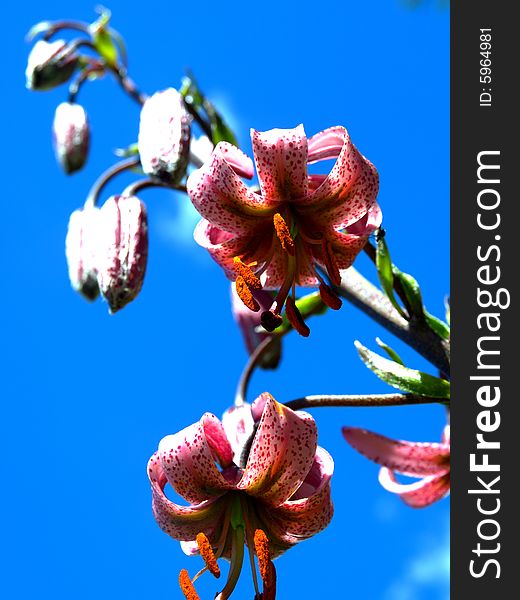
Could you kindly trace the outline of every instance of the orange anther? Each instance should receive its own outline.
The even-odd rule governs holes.
[[[179,583],[182,592],[187,600],[200,600],[200,599],[194,587],[192,582],[186,569],[181,569],[179,576]]]
[[[275,230],[282,247],[287,253],[293,256],[295,255],[294,241],[292,237],[289,229],[284,219],[279,213],[275,213],[273,217],[273,221]]]
[[[196,539],[200,554],[204,561],[209,572],[213,574],[216,578],[220,578],[220,569],[217,563],[217,561],[210,543],[208,539],[205,534],[201,532],[202,533],[197,534]]]
[[[245,305],[247,307],[254,312],[258,312],[260,310],[260,306],[254,297],[248,285],[242,275],[238,275],[236,279],[235,284],[237,294],[242,301]]]
[[[250,289],[261,289],[262,285],[258,277],[254,273],[250,267],[251,266],[244,264],[239,257],[233,257],[234,265],[236,273],[242,277]]]

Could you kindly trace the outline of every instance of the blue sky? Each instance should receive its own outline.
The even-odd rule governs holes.
[[[198,559],[185,557],[177,544],[158,529],[151,515],[146,463],[161,438],[198,420],[207,409],[219,416],[230,404],[246,355],[229,310],[228,283],[218,268],[190,238],[195,218],[185,198],[163,191],[144,191],[141,197],[148,205],[151,242],[146,282],[138,300],[111,318],[102,302],[89,305],[69,289],[64,252],[64,238],[70,213],[81,205],[95,177],[115,160],[112,151],[136,141],[139,110],[109,78],[86,87],[78,97],[90,116],[93,131],[92,154],[84,171],[68,178],[60,172],[51,150],[50,129],[55,106],[66,98],[64,87],[48,93],[30,93],[23,87],[27,49],[23,35],[38,20],[63,18],[94,19],[94,2],[9,3],[4,10],[2,124],[3,199],[2,390],[1,444],[5,467],[3,482],[5,599],[180,598],[176,575],[184,565],[193,573],[199,569]],[[200,2],[192,9],[177,3],[132,4],[113,0],[113,24],[127,39],[131,74],[146,93],[178,84],[185,68],[192,68],[202,88],[228,115],[246,152],[250,152],[249,128],[293,127],[302,121],[309,135],[338,123],[347,127],[357,147],[378,167],[381,180],[380,200],[392,256],[400,268],[417,276],[430,311],[441,316],[449,280],[449,13],[430,1],[411,11],[398,0],[304,3],[267,0],[260,5]],[[379,600],[445,600],[448,596],[447,575],[449,499],[425,510],[413,511],[378,486],[377,467],[356,454],[341,438],[340,425],[360,425],[400,439],[437,441],[445,421],[441,407],[315,410],[321,444],[333,455],[336,466],[332,489],[337,514],[327,530],[284,555],[278,562],[280,599],[324,597]],[[307,341],[293,334],[286,339],[280,371],[254,375],[250,398],[267,389],[280,401],[317,393],[361,393],[390,391],[362,365],[351,342],[355,339],[374,349],[377,335],[397,347],[410,366],[429,369],[426,363],[348,305],[311,323],[312,335]],[[236,598],[252,598],[253,587],[245,569]],[[201,598],[211,598],[218,588],[210,577],[200,579]],[[120,177],[108,191],[116,194],[132,179]],[[362,258],[357,267],[372,276],[371,266]]]

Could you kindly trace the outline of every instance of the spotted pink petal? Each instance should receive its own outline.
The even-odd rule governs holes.
[[[208,444],[216,461],[224,468],[230,466],[233,461],[233,451],[222,423],[218,419],[215,415],[208,413],[202,416],[204,432]]]
[[[254,430],[254,424],[251,412],[251,406],[248,402],[238,406],[234,406],[228,409],[224,414],[222,420],[222,424],[234,454],[234,463],[240,465],[240,458],[245,444],[251,436]]]
[[[181,506],[169,500],[165,494],[164,489],[167,482],[167,478],[162,467],[159,455],[155,453],[151,458],[148,464],[148,474],[152,489],[152,507],[154,516],[162,530],[177,540],[193,540],[199,532],[203,531],[208,536],[214,535],[216,525],[220,520],[226,508],[225,502],[219,498],[189,506]]]
[[[224,269],[226,276],[230,279],[234,280],[236,275],[233,261],[233,257],[240,255],[242,249],[247,241],[247,236],[246,238],[228,233],[213,225],[203,218],[196,226],[194,232],[194,239],[199,245],[207,250],[212,258]]]
[[[409,484],[404,484],[398,483],[393,472],[389,468],[382,467],[379,476],[379,481],[384,488],[389,491],[398,494],[405,503],[414,508],[423,508],[445,497],[450,492],[450,473],[448,472],[440,476],[431,476],[425,477],[419,481]]]
[[[311,164],[322,160],[333,159],[338,157],[345,143],[345,129],[340,126],[335,126],[322,131],[308,139],[308,163]]]
[[[330,174],[316,190],[308,196],[305,205],[300,208],[301,212],[311,218],[315,224],[324,227],[331,226],[336,229],[342,229],[353,225],[365,217],[367,213],[375,203],[379,188],[379,176],[374,166],[355,149],[355,153],[358,157],[356,169],[354,177],[350,178],[349,171],[344,172],[345,176],[344,185],[338,185],[335,191],[329,190],[328,194],[321,195],[329,186],[329,179],[333,176],[336,166],[343,156],[341,154]]]
[[[280,545],[293,545],[322,531],[329,523],[333,514],[333,507],[330,496],[330,480],[333,470],[333,461],[329,454],[322,448],[318,446],[314,464],[305,481],[294,496],[277,508],[271,508],[260,504],[257,511],[261,519],[269,524],[269,532]]]
[[[275,129],[265,132],[259,132],[253,129],[251,131],[251,137],[257,172],[263,196],[270,205],[286,200],[303,197],[307,192],[307,140],[302,124],[293,129]]]
[[[232,486],[219,471],[215,463],[215,454],[222,451],[211,445],[215,440],[215,417],[207,412],[199,422],[192,425],[173,435],[169,435],[162,439],[159,445],[158,453],[162,468],[170,484],[178,494],[190,503],[196,504],[222,495]],[[230,446],[227,451],[231,452]],[[206,432],[207,427],[209,438]]]
[[[352,234],[348,234],[333,230],[329,230],[326,234],[327,238],[331,245],[331,251],[335,258],[338,268],[342,270],[349,268],[352,264],[359,253],[363,248],[367,242],[368,236],[360,236]],[[317,261],[323,266],[326,264],[323,258],[321,246],[313,246],[312,249],[313,254]]]
[[[238,149],[231,151],[232,146],[224,142],[220,142],[214,150],[210,160],[190,175],[187,182],[187,190],[193,204],[200,214],[214,225],[227,232],[237,234],[250,232],[266,219],[271,220],[274,211],[264,198],[248,189],[237,174],[235,169],[248,169],[237,160]]]
[[[449,447],[436,443],[418,443],[394,440],[366,430],[352,427],[344,427],[342,431],[346,441],[362,454],[371,460],[383,466],[406,475],[416,476],[443,475],[449,470],[449,460],[450,452]]]
[[[246,491],[249,495],[261,497],[262,501],[274,507],[279,506],[293,495],[305,479],[313,464],[317,445],[317,429],[314,420],[309,414],[302,412],[295,412],[274,400],[270,394],[264,393],[252,406],[253,418],[255,414],[255,404],[265,402],[261,418],[250,451],[246,467],[238,488]]]
[[[382,220],[382,212],[378,203],[375,202],[365,216],[358,221],[349,226],[347,231],[352,234],[367,237],[376,231],[380,227]]]

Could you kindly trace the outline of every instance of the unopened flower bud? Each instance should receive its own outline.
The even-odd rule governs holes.
[[[234,285],[231,285],[231,299],[233,315],[242,332],[245,344],[249,354],[252,354],[261,342],[268,338],[272,338],[274,334],[263,331],[259,331],[261,323],[261,312],[268,311],[273,303],[273,296],[268,292],[264,290],[252,290],[252,294],[260,307],[260,312],[254,312],[247,308],[239,297],[237,293]],[[281,356],[281,340],[279,340],[270,347],[263,355],[260,362],[260,366],[265,369],[274,369],[278,366]]]
[[[81,169],[85,163],[88,155],[90,140],[90,129],[86,113],[82,105],[65,102],[59,105],[56,109],[53,125],[53,137],[55,153],[58,162],[66,173],[70,174]]]
[[[144,172],[150,176],[155,177],[169,184],[177,184],[185,174],[189,159],[191,129],[190,124],[191,118],[185,109],[182,97],[177,90],[171,88],[156,93],[146,100],[141,111],[138,144],[141,163]]]
[[[135,196],[111,196],[100,209],[100,220],[99,241],[96,262],[99,284],[101,293],[109,305],[110,313],[115,313],[135,298],[142,287],[146,268],[148,248],[147,219],[145,205]]]
[[[64,40],[57,40],[53,42],[49,42],[44,40],[40,40],[36,42],[29,55],[26,71],[26,88],[33,90],[49,90],[69,80],[78,65],[79,57]]]
[[[88,300],[92,301],[96,299],[99,294],[99,289],[95,266],[95,246],[97,234],[97,226],[99,215],[99,208],[90,207],[82,210],[75,210],[70,217],[66,241],[66,255],[70,279],[73,289],[81,294]]]

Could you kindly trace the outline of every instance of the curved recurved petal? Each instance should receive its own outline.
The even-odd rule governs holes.
[[[367,237],[376,231],[380,226],[382,222],[382,212],[378,203],[376,201],[370,208],[368,212],[358,221],[348,226],[348,233]]]
[[[313,465],[317,444],[317,429],[313,418],[308,414],[300,411],[296,412],[276,402],[270,394],[264,393],[252,404],[252,413],[255,417],[255,403],[265,403],[256,434],[253,440],[244,473],[238,487],[253,496],[257,496],[272,506],[278,506],[292,496],[301,485]]]
[[[239,465],[242,451],[246,442],[248,441],[254,430],[254,424],[251,412],[251,406],[248,402],[238,406],[234,406],[226,410],[222,418],[222,424],[234,454],[234,460],[235,464]]]
[[[162,467],[157,451],[151,458],[148,464],[148,474],[152,489],[152,508],[154,516],[161,529],[176,540],[193,540],[200,531],[204,532],[209,537],[221,527],[221,521],[226,508],[225,499],[215,499],[191,506],[181,506],[169,500],[164,492],[167,479]]]
[[[279,202],[305,196],[307,192],[307,138],[302,124],[292,129],[274,129],[264,132],[259,132],[253,129],[251,131],[251,137],[255,162],[262,194],[268,204],[275,205]]]
[[[383,466],[406,475],[416,476],[443,475],[449,468],[449,450],[446,446],[436,443],[418,443],[394,440],[366,430],[352,427],[344,427],[342,431],[346,441],[362,454],[371,460]]]
[[[228,278],[234,280],[236,276],[233,257],[240,255],[244,247],[247,243],[247,238],[228,233],[213,225],[203,218],[196,226],[194,232],[194,238],[195,242],[208,251],[213,259],[223,268]]]
[[[368,216],[367,214],[375,203],[379,188],[379,177],[375,167],[355,150],[359,158],[354,177],[345,176],[345,182],[348,178],[350,183],[345,183],[342,188],[338,183],[338,191],[327,195],[322,192],[326,189],[335,167],[325,180],[309,198],[313,196],[313,204],[306,204],[302,209],[303,214],[307,214],[317,226],[331,226],[337,229],[348,228]],[[371,224],[380,213],[376,212],[371,215]],[[341,159],[340,155],[337,162]]]
[[[233,451],[222,423],[218,419],[216,416],[210,413],[205,413],[201,419],[207,442],[215,459],[224,468],[230,466],[233,461]]]
[[[227,232],[237,234],[242,234],[253,231],[258,224],[266,218],[271,219],[274,212],[259,194],[250,191],[242,181],[235,171],[239,166],[237,159],[237,151],[231,151],[232,146],[224,142],[220,142],[215,148],[209,161],[190,175],[187,182],[187,191],[194,206],[201,215],[214,225]],[[231,162],[226,159],[229,153]]]
[[[450,490],[450,473],[448,472],[440,476],[429,476],[410,484],[404,484],[398,483],[393,472],[389,468],[382,467],[379,476],[379,481],[384,488],[389,491],[398,494],[405,503],[414,508],[422,508],[430,505],[446,496]]]
[[[322,131],[308,139],[308,163],[311,164],[323,160],[337,158],[339,155],[345,143],[345,129],[340,126],[335,126]]]
[[[167,436],[160,441],[158,453],[162,468],[170,484],[178,494],[191,503],[199,503],[212,498],[220,496],[232,486],[222,475],[217,468],[212,450],[205,431],[205,424],[209,419],[207,412],[200,421],[173,435]]]

